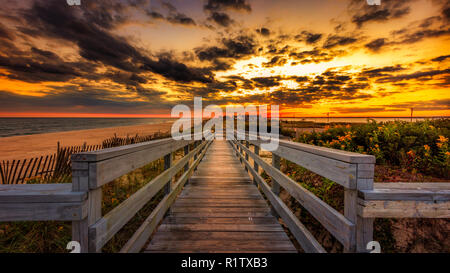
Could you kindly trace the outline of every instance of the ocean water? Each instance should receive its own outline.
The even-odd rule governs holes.
[[[160,123],[177,120],[172,118],[0,118],[0,137],[37,134],[55,132],[103,128],[136,125]],[[297,121],[310,121],[323,123],[334,122],[364,123],[367,122],[367,118],[356,118],[348,117],[344,118],[330,117],[329,120],[325,117],[319,117],[315,118],[281,118],[282,120]],[[410,118],[374,118],[377,122],[397,120],[410,121]],[[413,119],[413,121],[419,121],[427,118],[418,117]]]
[[[168,118],[0,118],[0,137],[5,137],[23,135],[39,134],[44,133],[68,131],[90,129],[124,126],[161,123],[169,121],[174,121],[174,119]]]

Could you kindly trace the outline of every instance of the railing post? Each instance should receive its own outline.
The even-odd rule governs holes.
[[[241,146],[238,146],[239,153],[242,154],[243,154],[243,150],[242,150]],[[243,162],[242,158],[240,156],[239,158],[241,165]],[[240,140],[237,141],[241,144],[242,144],[242,141]]]
[[[245,150],[245,159],[248,163],[249,161],[249,157],[247,152]],[[246,140],[244,140],[245,147],[248,148],[249,148],[249,142]],[[247,165],[244,166],[246,171],[248,172],[249,171],[247,167]]]
[[[345,188],[344,195],[344,216],[354,223],[355,223],[355,232],[352,247],[343,250],[346,252],[368,252],[367,248],[367,243],[373,240],[373,218],[364,218],[358,215],[357,211],[358,205],[358,190],[373,190],[374,176],[374,171],[375,163],[370,164],[362,163],[358,163],[356,166],[356,189]]]
[[[172,165],[173,161],[173,153],[170,153],[165,156],[164,157],[164,170],[165,170],[169,169]],[[171,191],[172,177],[165,186],[164,188],[165,190],[165,195],[170,194]]]
[[[187,156],[189,153],[189,144],[185,146],[184,149],[184,156]],[[190,165],[189,161],[185,164],[184,168],[184,172],[187,172],[189,169],[189,163]],[[187,185],[189,183],[189,179],[188,179],[185,184]]]
[[[95,245],[96,239],[89,232],[89,227],[97,222],[101,218],[102,192],[101,187],[96,189],[89,189],[89,183],[90,177],[95,177],[96,173],[91,173],[90,166],[96,163],[90,162],[76,161],[72,161],[72,191],[81,192],[88,192],[88,216],[84,219],[80,221],[76,221],[72,222],[72,241],[80,242],[81,251],[82,253],[93,252],[98,252]]]
[[[254,146],[254,153],[258,156],[259,156],[259,152],[260,150],[259,146],[255,145]],[[259,166],[255,160],[254,161],[254,170],[257,172],[255,173],[259,173]],[[253,178],[253,183],[254,183],[256,187],[257,185],[257,183],[255,178]]]
[[[272,166],[277,169],[279,170],[280,168],[280,164],[281,158],[277,155],[274,153],[272,153]],[[272,182],[272,186],[271,189],[274,194],[278,196],[279,196],[280,192],[280,186],[274,178],[271,178]],[[272,208],[271,211],[274,216],[278,217],[278,215],[276,211]]]

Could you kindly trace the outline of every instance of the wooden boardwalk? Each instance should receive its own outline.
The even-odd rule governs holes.
[[[231,146],[225,141],[215,140],[211,145],[197,170],[190,179],[187,185],[171,208],[170,212],[158,228],[144,252],[297,252],[295,248],[276,218],[272,216],[268,205],[235,155]]]

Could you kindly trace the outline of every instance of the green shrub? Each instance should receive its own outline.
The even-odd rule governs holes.
[[[450,154],[448,145],[450,134],[450,119],[441,119],[437,120],[428,120],[417,122],[406,122],[402,121],[384,122],[378,123],[371,119],[367,124],[349,125],[345,126],[339,125],[332,127],[326,127],[325,131],[321,133],[314,132],[310,133],[305,132],[295,140],[305,143],[350,151],[374,155],[377,160],[377,164],[387,164],[425,173],[437,175],[448,178],[450,174]]]

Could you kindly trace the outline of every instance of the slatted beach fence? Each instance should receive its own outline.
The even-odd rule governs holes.
[[[0,184],[22,184],[31,182],[36,183],[50,183],[48,182],[59,183],[70,180],[71,172],[72,172],[70,159],[72,154],[95,151],[108,148],[140,143],[162,138],[167,137],[168,133],[158,132],[152,135],[142,136],[137,134],[134,136],[119,137],[115,135],[111,138],[104,140],[102,144],[94,145],[89,145],[85,143],[81,145],[61,147],[60,142],[57,143],[57,152],[53,154],[41,156],[33,158],[20,160],[4,161],[0,162]]]
[[[53,154],[27,159],[20,160],[4,161],[0,162],[0,184],[22,184],[30,182],[37,183],[58,182],[62,182],[71,176],[71,169],[70,156],[75,153],[91,151],[102,149],[102,145],[85,145],[64,147],[60,147],[58,142],[57,152]]]
[[[176,140],[168,138],[72,155],[72,183],[58,184],[0,185],[0,221],[72,221],[72,240],[80,243],[82,252],[98,252],[147,204],[159,193],[164,193],[164,197],[122,248],[120,252],[293,252],[297,251],[279,223],[280,218],[305,252],[326,252],[324,248],[279,196],[281,188],[300,203],[311,215],[343,245],[346,252],[369,252],[368,243],[373,240],[373,218],[450,218],[450,183],[373,183],[375,160],[373,156],[288,141],[279,140],[278,148],[272,151],[272,162],[268,163],[260,156],[266,137],[225,141],[205,139],[199,140]],[[164,159],[164,171],[154,178],[112,210],[102,215],[102,187],[116,179],[148,164]],[[337,183],[345,189],[344,208],[342,212],[333,208],[279,170],[281,158],[288,160]],[[183,157],[173,162],[174,154],[183,150]],[[263,170],[271,179],[271,185],[262,176]]]

